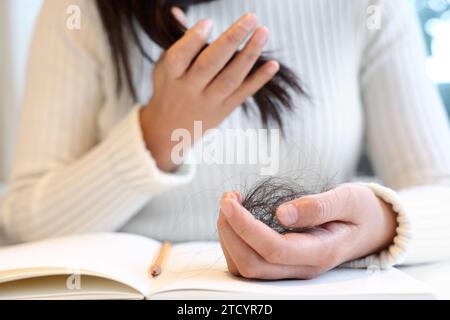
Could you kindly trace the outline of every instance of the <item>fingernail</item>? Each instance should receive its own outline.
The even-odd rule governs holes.
[[[297,221],[297,211],[294,205],[288,204],[290,205],[286,205],[282,206],[278,209],[278,213],[277,216],[279,220],[282,224],[286,226],[290,226],[294,225]]]
[[[245,17],[242,18],[242,22],[246,27],[250,29],[254,28],[257,24],[258,19],[257,16],[253,13],[249,13],[243,16]]]
[[[224,200],[226,201],[222,201],[221,205],[221,209],[224,214],[227,217],[225,218],[229,218],[231,217],[233,212],[233,208],[231,203],[230,200]]]
[[[261,46],[265,46],[268,41],[269,36],[268,35],[268,30],[265,28],[264,28],[261,30],[255,35],[257,43]]]
[[[280,69],[280,64],[278,62],[274,61],[272,61],[272,62],[268,64],[266,71],[269,75],[273,75],[277,73]]]
[[[201,32],[204,37],[209,37],[209,36],[211,32],[213,27],[213,23],[212,21],[207,19],[200,22],[198,26],[199,31]]]
[[[238,201],[238,196],[237,192],[233,191],[234,192],[227,192],[223,194],[221,199],[225,200],[226,199],[230,199]]]

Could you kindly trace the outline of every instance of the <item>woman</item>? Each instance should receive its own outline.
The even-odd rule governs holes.
[[[222,197],[218,222],[218,234],[231,272],[245,277],[266,279],[311,278],[337,266],[366,267],[435,261],[448,257],[450,244],[450,133],[447,118],[435,90],[423,71],[424,52],[413,12],[407,1],[369,0],[226,0],[211,1],[190,7],[186,20],[197,23],[178,41],[165,41],[171,36],[151,33],[161,21],[148,21],[142,11],[129,9],[144,4],[144,0],[131,1],[123,15],[103,1],[75,0],[46,0],[38,21],[31,50],[28,78],[16,158],[9,188],[2,201],[1,214],[4,232],[11,241],[27,241],[72,233],[120,230],[173,241],[212,239],[215,235],[219,196],[223,191],[236,189],[244,181],[253,181],[262,165],[244,164],[195,164],[186,157],[181,165],[173,162],[171,134],[178,128],[193,133],[195,120],[201,120],[205,130],[217,127],[224,129],[260,128],[262,122],[250,112],[247,116],[239,105],[261,90],[281,72],[288,72],[275,60],[259,59],[258,69],[253,67],[272,34],[269,48],[279,60],[300,76],[310,99],[292,95],[294,110],[289,114],[281,113],[284,136],[280,146],[278,175],[302,174],[307,186],[320,185],[324,179],[332,179],[337,186],[333,190],[292,201],[281,206],[276,213],[280,222],[289,227],[313,227],[310,232],[280,235],[253,218],[241,205],[239,192],[225,193]],[[355,172],[363,141],[367,144],[371,159],[384,184],[348,183]],[[76,4],[81,10],[81,29],[66,28],[67,7]],[[144,56],[159,57],[160,46],[167,50],[155,66]],[[179,8],[172,12],[179,22],[186,22]],[[188,152],[194,159],[199,156],[196,143]],[[240,54],[233,55],[249,36],[250,40]],[[202,51],[210,37],[217,40]],[[242,17],[222,34],[238,17]]]

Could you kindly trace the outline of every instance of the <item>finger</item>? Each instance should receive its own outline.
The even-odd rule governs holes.
[[[168,69],[175,78],[179,78],[184,74],[200,51],[204,48],[211,34],[213,26],[212,21],[207,19],[199,22],[193,27],[186,32],[184,36],[180,39],[171,47],[167,51],[164,55],[164,60]]]
[[[197,82],[204,88],[210,83],[225,66],[233,56],[240,46],[257,27],[257,19],[256,15],[249,13],[241,18],[233,25],[220,37],[201,53],[197,59],[189,72],[191,80]]]
[[[221,200],[224,199],[231,199],[237,201],[240,205],[242,202],[242,196],[240,192],[238,191],[234,191],[230,192],[227,192],[222,195]]]
[[[223,241],[228,250],[228,252],[232,259],[236,262],[236,266],[240,275],[246,278],[255,279],[271,280],[284,279],[310,279],[319,275],[318,268],[307,266],[293,266],[270,264],[261,257],[237,235],[233,229],[224,218],[219,226]]]
[[[229,252],[227,248],[224,240],[222,234],[220,226],[224,223],[224,219],[223,214],[219,214],[219,217],[217,225],[220,244],[226,260],[229,272],[238,277],[239,273],[239,272],[236,265]]]
[[[265,64],[252,75],[226,100],[224,104],[225,108],[229,111],[237,107],[246,101],[250,97],[254,95],[272,79],[280,69],[280,65],[275,61],[270,61]]]
[[[222,212],[220,211],[218,222],[217,224],[220,243],[222,249],[224,253],[229,271],[231,273],[236,276],[238,276],[239,272],[234,261],[229,253],[228,249],[227,249],[221,232],[220,225],[224,223],[224,217]],[[234,191],[230,192],[227,192],[222,195],[222,199],[233,199],[239,202],[240,203],[242,203],[242,197],[239,191]]]
[[[339,257],[341,252],[337,246],[348,240],[349,232],[344,232],[337,233],[331,230],[325,229],[319,229],[309,233],[296,233],[281,235],[271,229],[261,222],[257,220],[244,208],[235,201],[231,199],[223,199],[221,202],[221,209],[228,223],[239,237],[258,253],[266,261],[273,264],[296,265],[322,266],[327,262],[333,262]],[[348,227],[342,230],[349,230]]]
[[[293,243],[287,242],[285,236],[278,233],[268,227],[268,226],[254,218],[249,212],[233,199],[221,199],[221,209],[228,223],[233,229],[238,236],[252,248],[263,258],[270,263],[287,264],[288,261],[293,259],[290,255],[294,254],[303,257],[306,265],[308,261],[306,254],[304,257],[302,252],[293,252]],[[302,259],[295,259],[296,262]]]
[[[174,6],[176,7],[172,7],[171,11],[173,16],[184,26],[187,28],[189,22],[183,10],[178,7]]]
[[[353,222],[355,198],[352,188],[346,186],[342,186],[321,194],[309,196],[294,200],[280,206],[277,211],[277,218],[285,226],[293,228],[304,228],[317,226],[334,221],[338,221]]]
[[[216,95],[221,95],[227,97],[240,87],[262,53],[264,47],[267,43],[269,38],[269,32],[267,28],[259,28],[244,48],[212,83],[207,90],[207,94],[209,92]]]

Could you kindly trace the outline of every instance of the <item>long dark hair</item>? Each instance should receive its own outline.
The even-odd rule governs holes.
[[[186,31],[185,27],[174,17],[171,10],[173,6],[177,6],[186,11],[190,5],[205,2],[210,2],[216,0],[96,0],[97,5],[112,52],[112,58],[116,68],[118,92],[123,89],[123,82],[122,75],[125,75],[126,85],[135,100],[137,96],[133,83],[126,39],[131,36],[132,41],[136,44],[144,57],[150,61],[155,62],[143,48],[136,29],[136,21],[151,40],[165,50],[172,46],[175,42],[183,36]],[[259,109],[262,122],[266,127],[272,121],[283,129],[282,113],[285,109],[289,111],[293,109],[293,102],[290,90],[299,94],[305,94],[297,75],[281,63],[279,73],[258,92],[252,97]],[[261,66],[271,60],[264,54],[256,63],[251,73],[255,72]],[[248,103],[244,103],[243,108],[247,112],[249,107]]]

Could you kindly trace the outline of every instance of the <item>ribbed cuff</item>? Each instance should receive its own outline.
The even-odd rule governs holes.
[[[379,253],[360,259],[349,262],[343,265],[342,267],[356,268],[375,268],[386,269],[401,264],[404,260],[411,242],[412,235],[411,224],[406,211],[400,199],[395,191],[386,187],[373,183],[362,183],[360,184],[370,188],[379,198],[392,205],[393,209],[397,214],[397,223],[398,225],[396,231],[397,233],[391,246],[387,249]]]
[[[189,154],[185,164],[181,165],[174,173],[168,173],[161,171],[145,145],[140,123],[139,116],[140,106],[136,106],[110,133],[106,142],[108,146],[109,162],[112,168],[119,178],[129,185],[130,187],[152,195],[158,194],[170,189],[187,183],[191,181],[195,174],[195,161],[191,161],[192,154]]]

